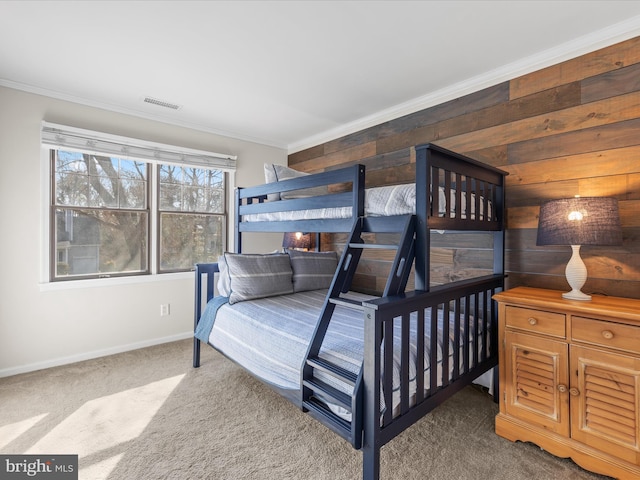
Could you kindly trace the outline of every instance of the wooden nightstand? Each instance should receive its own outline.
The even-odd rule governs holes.
[[[594,295],[592,301],[575,301],[562,299],[560,291],[518,287],[493,296],[499,303],[500,381],[500,412],[496,418],[496,434],[508,439],[533,442],[556,456],[569,457],[585,469],[623,479],[640,479],[640,300]]]

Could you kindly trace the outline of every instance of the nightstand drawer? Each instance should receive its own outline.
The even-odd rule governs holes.
[[[554,313],[540,310],[518,307],[506,306],[506,325],[510,327],[543,334],[565,338],[566,334],[565,325],[565,314]]]
[[[640,353],[640,327],[615,323],[588,318],[574,316],[572,319],[572,339],[575,340],[636,353]]]

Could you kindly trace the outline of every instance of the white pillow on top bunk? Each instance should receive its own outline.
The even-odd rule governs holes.
[[[308,173],[298,171],[283,165],[264,163],[265,183],[272,183],[278,181],[282,181],[309,175]],[[268,201],[274,201],[282,199],[288,199],[305,198],[313,196],[324,195],[328,194],[328,186],[320,186],[272,194],[267,195]]]
[[[274,164],[270,164],[264,163],[264,175],[266,184],[273,183],[277,181],[277,176],[275,171]],[[267,201],[275,201],[280,200],[280,193],[267,194]]]
[[[218,287],[220,295],[228,296],[230,304],[253,299],[293,293],[292,271],[289,256],[285,254],[241,254],[225,253],[219,260],[220,276]]]

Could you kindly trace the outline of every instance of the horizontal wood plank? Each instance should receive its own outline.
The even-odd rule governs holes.
[[[305,172],[315,172],[328,170],[331,167],[341,167],[347,164],[351,164],[358,163],[359,159],[370,157],[375,155],[375,142],[371,142],[360,145],[356,145],[350,148],[329,154],[322,157],[301,161],[296,164],[296,169]]]
[[[640,145],[631,147],[616,148],[611,150],[597,151],[577,155],[559,156],[545,160],[536,161],[531,159],[525,163],[510,164],[501,167],[509,173],[506,179],[507,188],[517,185],[544,183],[590,177],[603,177],[626,174],[635,171],[640,172]],[[640,135],[636,131],[637,140],[640,144]],[[640,129],[640,121],[637,128]]]
[[[439,145],[456,151],[463,152],[484,148],[494,145],[508,144],[536,138],[541,138],[568,132],[640,118],[640,92],[634,92],[629,94],[619,96],[546,114],[539,115],[510,123],[438,140]]]
[[[640,137],[638,133],[640,126],[640,119],[634,119],[560,134],[549,137],[538,138],[510,144],[508,148],[509,164],[518,164],[547,159],[558,159],[562,157],[588,153],[595,154],[609,150],[615,150],[625,147],[640,145]]]
[[[297,169],[296,165],[302,162],[308,161],[308,160],[321,157],[325,154],[325,148],[323,144],[322,144],[288,155],[288,165],[293,168]]]
[[[561,87],[540,93],[527,98],[492,106],[484,109],[420,126],[410,131],[403,131],[397,135],[386,137],[377,142],[379,153],[396,150],[408,145],[431,142],[441,144],[446,139],[470,132],[474,132],[496,126],[507,124],[533,116],[562,110],[572,106],[580,106],[580,87],[577,83]]]
[[[608,71],[600,75],[586,79],[582,82],[581,91],[582,103],[587,103],[599,100],[608,96],[620,95],[640,90],[640,62],[618,70]]]
[[[618,69],[640,62],[640,37],[636,37],[629,40],[581,56],[540,70],[512,80],[510,84],[510,95],[512,99],[517,98],[558,86],[581,80]]]

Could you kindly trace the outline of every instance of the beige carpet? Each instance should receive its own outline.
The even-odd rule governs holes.
[[[0,453],[78,454],[81,480],[195,479],[275,479],[303,479],[352,480],[361,478],[361,453],[352,449],[346,442],[306,415],[209,347],[203,346],[202,366],[198,369],[191,368],[191,341],[173,343],[38,372],[0,379]],[[488,395],[476,388],[468,387],[384,447],[381,454],[383,479],[478,480],[488,479],[525,480],[603,479],[581,469],[569,460],[558,459],[531,444],[510,442],[496,436],[492,429],[497,407]]]

